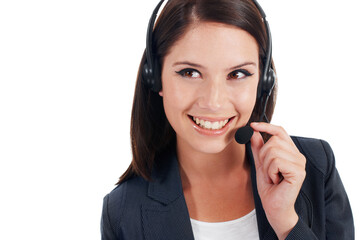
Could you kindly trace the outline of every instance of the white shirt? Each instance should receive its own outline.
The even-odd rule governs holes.
[[[249,213],[241,218],[229,221],[223,222],[204,222],[192,219],[190,218],[195,240],[254,240],[259,239],[257,222],[255,209]]]

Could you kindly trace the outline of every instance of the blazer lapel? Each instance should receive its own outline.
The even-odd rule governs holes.
[[[172,150],[162,156],[159,160],[161,163],[153,169],[152,176],[153,181],[150,182],[148,188],[148,197],[152,199],[152,201],[142,205],[142,221],[145,239],[148,240],[167,240],[171,239],[176,240],[194,240],[190,219],[190,218],[183,193],[176,152],[173,148]]]
[[[247,158],[250,163],[251,169],[251,178],[252,184],[253,194],[255,205],[257,219],[259,236],[261,240],[270,240],[277,239],[277,237],[266,217],[257,189],[256,176],[256,170],[253,156],[251,148],[251,144],[250,142],[246,144]]]

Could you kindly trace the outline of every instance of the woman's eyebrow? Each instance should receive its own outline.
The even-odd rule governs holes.
[[[188,61],[183,61],[179,62],[175,62],[172,66],[174,67],[178,65],[187,65],[198,68],[205,68],[205,67],[199,64],[190,62]],[[244,62],[246,63],[242,63],[233,67],[228,68],[227,71],[230,71],[235,69],[240,68],[244,66],[251,65],[256,66],[256,63],[254,62]]]
[[[204,68],[203,66],[199,64],[193,63],[187,61],[184,61],[180,62],[176,62],[172,65],[173,67],[179,65],[187,65],[199,68]]]
[[[256,63],[254,62],[246,62],[235,66],[228,69],[227,70],[229,71],[237,69],[245,66],[250,65],[256,66]]]

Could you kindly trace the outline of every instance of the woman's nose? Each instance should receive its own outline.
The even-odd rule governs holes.
[[[210,80],[205,82],[199,91],[200,91],[199,106],[200,108],[207,109],[211,111],[216,111],[222,107],[225,103],[225,101],[227,97],[227,93],[225,83],[226,80],[221,79],[218,79],[214,80]]]

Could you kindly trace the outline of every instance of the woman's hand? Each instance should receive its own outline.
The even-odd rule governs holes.
[[[277,235],[279,239],[285,239],[289,233],[296,224],[299,219],[294,207],[295,203],[306,174],[305,169],[306,159],[299,151],[290,137],[282,127],[277,126],[267,123],[251,123],[251,127],[255,130],[251,140],[251,145],[255,163],[257,179],[257,187],[267,219]],[[263,139],[260,132],[264,132],[273,136],[264,144]]]

